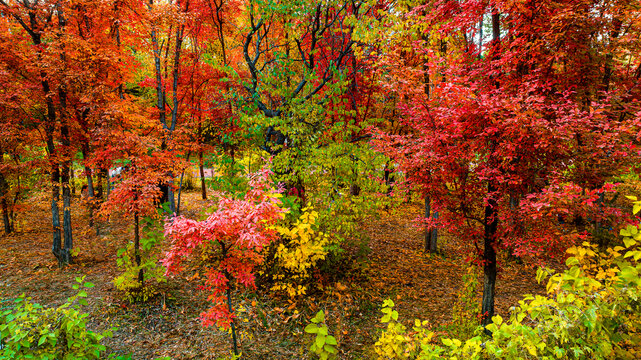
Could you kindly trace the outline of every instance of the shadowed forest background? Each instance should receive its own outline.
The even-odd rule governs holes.
[[[634,359],[639,357],[641,252],[639,246],[641,86],[641,3],[636,1],[430,0],[413,1],[139,0],[0,0],[0,202],[4,231],[0,238],[0,357],[10,359],[429,359],[452,358],[489,359]]]

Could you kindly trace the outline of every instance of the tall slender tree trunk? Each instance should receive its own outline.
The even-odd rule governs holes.
[[[75,196],[76,192],[75,181],[75,175],[73,165],[73,159],[70,164],[69,175],[69,181],[71,189],[71,192],[72,196]]]
[[[497,189],[496,185],[490,180],[487,186],[487,194],[488,198],[484,213],[484,251],[483,255],[484,273],[484,282],[481,314],[482,312],[482,325],[485,326],[491,323],[494,315],[495,289],[497,271],[496,252],[496,239],[498,224],[498,202],[496,197]],[[496,9],[493,9],[492,16],[493,41],[495,47],[499,47],[500,35],[500,16]],[[493,142],[489,147],[494,148]],[[499,51],[498,48],[494,51]]]
[[[9,187],[5,178],[1,172],[0,175],[0,201],[2,209],[2,213],[4,225],[4,229],[6,234],[12,233],[13,231],[9,210],[7,199],[9,195]],[[2,163],[2,159],[3,155],[0,151],[0,163]]]
[[[61,142],[62,146],[60,152],[62,156],[62,180],[63,212],[63,231],[64,243],[58,260],[61,267],[71,263],[71,253],[73,246],[72,228],[71,219],[71,192],[70,185],[71,157],[71,151],[70,130],[68,122],[66,85],[63,83],[58,86],[58,93],[60,109],[59,115],[60,121]],[[66,26],[66,19],[61,7],[58,3],[56,6],[60,34],[64,33]],[[60,58],[64,64],[66,57],[64,44],[61,49]]]
[[[205,200],[207,199],[206,183],[205,178],[204,170],[203,153],[202,148],[199,152],[199,168],[201,184],[201,191],[202,199]]]
[[[53,124],[50,123],[46,128],[47,144],[47,148],[50,159],[50,175],[52,196],[51,197],[51,205],[53,241],[52,246],[52,252],[58,261],[60,267],[62,263],[61,253],[62,243],[60,224],[60,217],[58,204],[60,195],[60,169],[58,164],[54,158],[55,156],[55,147],[53,139]],[[51,104],[48,111],[53,111],[53,104]]]
[[[62,261],[62,266],[72,263],[71,254],[73,246],[73,242],[71,218],[71,190],[69,185],[68,164],[63,166],[62,188],[63,204],[63,230],[64,246],[61,253]]]
[[[481,313],[483,317],[482,325],[485,326],[491,323],[491,319],[494,315],[495,289],[497,271],[496,252],[495,246],[496,244],[496,235],[498,223],[498,203],[496,199],[496,188],[491,182],[488,186],[488,194],[489,198],[485,207],[484,220],[484,251],[483,255],[484,271],[484,283]]]
[[[435,253],[438,252],[438,248],[437,244],[438,236],[437,229],[427,227],[425,231],[425,242],[424,246],[425,252]],[[424,94],[428,100],[431,96],[431,87],[430,82],[429,69],[427,61],[424,61],[423,66],[423,70]],[[425,194],[425,218],[438,218],[438,213],[431,210],[431,198],[429,194]],[[429,37],[427,33],[421,34],[422,39],[425,43],[429,43]],[[441,43],[441,50],[443,50],[443,43]]]
[[[66,108],[66,92],[62,84],[59,89],[60,112],[62,147],[63,160],[62,167],[62,186],[63,208],[63,232],[64,242],[59,261],[59,266],[64,266],[71,263],[71,253],[73,246],[73,242],[71,218],[71,199],[70,176],[71,165],[70,156],[71,148],[69,128],[67,123]]]
[[[230,274],[224,269],[224,274],[227,280],[227,288],[226,292],[227,298],[228,310],[230,314],[233,314],[232,301],[231,293],[232,285],[232,280]],[[236,329],[235,324],[235,320],[232,316],[231,323],[232,337],[233,345],[233,349],[234,355],[238,356],[239,355],[237,343]],[[226,259],[228,250],[224,243],[220,243],[222,250],[222,259]]]
[[[138,280],[140,284],[141,290],[144,286],[144,272],[141,266],[140,242],[139,216],[136,212],[134,215],[134,258],[136,265],[139,269],[138,274]]]
[[[60,267],[62,263],[61,253],[62,243],[59,208],[58,205],[60,194],[60,172],[58,164],[53,163],[51,171],[52,197],[51,204],[53,239],[52,252],[57,259]]]

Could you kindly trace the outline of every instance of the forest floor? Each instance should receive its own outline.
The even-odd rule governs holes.
[[[372,345],[383,327],[380,323],[380,307],[384,299],[393,298],[401,320],[408,324],[416,318],[429,321],[434,331],[441,331],[452,320],[452,310],[461,287],[461,279],[467,268],[464,258],[469,246],[447,236],[439,237],[440,255],[424,254],[422,232],[414,226],[413,220],[420,215],[420,206],[406,205],[391,213],[383,211],[362,224],[363,239],[350,245],[345,258],[350,268],[337,282],[326,281],[324,289],[297,300],[274,296],[267,291],[235,293],[235,306],[244,310],[239,313],[240,342],[244,359],[306,359],[311,337],[302,330],[319,309],[325,310],[329,330],[338,340],[341,359],[375,358]],[[114,287],[113,280],[117,275],[116,252],[132,238],[132,222],[121,218],[102,223],[99,237],[88,225],[88,211],[76,201],[73,205],[74,244],[77,254],[73,265],[59,270],[51,251],[51,226],[46,195],[32,199],[19,217],[18,232],[0,236],[0,299],[10,299],[25,294],[44,306],[57,306],[74,294],[74,278],[86,275],[86,280],[96,284],[89,292],[89,305],[83,309],[90,313],[90,329],[103,330],[116,327],[113,338],[104,341],[110,351],[123,354],[133,353],[133,359],[152,359],[166,355],[174,359],[209,359],[226,358],[230,352],[230,335],[214,327],[203,328],[198,316],[208,305],[205,295],[198,290],[197,274],[184,274],[171,278],[159,288],[159,294],[143,304],[129,304]],[[496,312],[504,317],[524,294],[544,293],[544,286],[535,282],[536,267],[503,259],[497,284]],[[193,215],[206,205],[197,192],[183,194],[184,215]],[[483,273],[475,271],[481,284]]]

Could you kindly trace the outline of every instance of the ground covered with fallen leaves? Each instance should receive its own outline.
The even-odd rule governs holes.
[[[265,289],[254,293],[240,292],[235,293],[235,305],[239,310],[240,343],[244,359],[310,359],[307,350],[312,338],[302,330],[319,309],[325,311],[330,332],[337,337],[341,359],[374,358],[373,345],[383,327],[380,323],[380,307],[384,299],[390,298],[395,301],[402,320],[408,323],[415,318],[429,320],[434,331],[441,332],[452,319],[452,309],[461,287],[461,278],[468,265],[463,259],[470,244],[463,244],[445,234],[439,238],[440,254],[423,253],[423,236],[413,220],[420,215],[421,207],[408,204],[392,212],[382,211],[362,224],[363,240],[348,246],[346,257],[351,265],[339,281],[327,282],[325,288],[299,300],[275,296]],[[209,306],[204,295],[198,288],[199,282],[196,274],[184,274],[170,279],[148,303],[130,304],[116,290],[112,282],[117,273],[116,252],[132,238],[131,220],[116,217],[100,223],[100,235],[88,225],[88,211],[77,199],[73,207],[74,246],[77,252],[73,265],[60,270],[51,252],[51,226],[47,197],[45,193],[39,198],[33,198],[19,216],[16,233],[0,236],[0,298],[11,299],[24,294],[44,306],[59,305],[76,292],[72,288],[76,277],[86,275],[86,280],[97,285],[89,291],[89,305],[83,309],[90,314],[90,329],[103,330],[115,327],[114,336],[105,342],[111,352],[123,354],[132,353],[134,359],[152,359],[166,355],[174,359],[209,359],[224,358],[230,354],[230,334],[214,327],[202,328],[198,315]],[[545,288],[535,282],[535,266],[503,259],[497,285],[496,306],[497,314],[508,315],[510,309],[524,294],[543,293]],[[185,193],[183,197],[185,214],[195,213],[205,205],[197,193]]]

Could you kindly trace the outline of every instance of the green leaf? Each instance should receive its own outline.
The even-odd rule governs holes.
[[[315,344],[318,348],[322,348],[325,343],[325,339],[326,339],[325,335],[319,335],[321,334],[317,335],[317,336],[315,340]]]
[[[326,339],[326,343],[330,345],[337,345],[337,342],[334,336],[327,336]]]
[[[325,343],[324,350],[327,352],[332,354],[336,354],[337,353],[337,349],[333,346],[326,344]]]
[[[318,332],[318,327],[316,324],[312,323],[313,324],[309,324],[305,327],[304,331],[308,333],[314,334]]]

